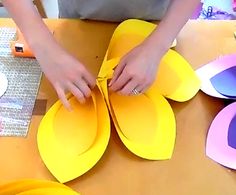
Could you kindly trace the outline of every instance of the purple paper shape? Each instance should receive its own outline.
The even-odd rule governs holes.
[[[228,145],[233,148],[236,149],[236,114],[231,121],[229,125],[228,134]]]
[[[217,74],[213,77],[210,80],[214,88],[221,94],[225,96],[232,97],[236,97],[236,66],[233,66]]]
[[[201,81],[201,90],[205,93],[211,96],[226,99],[236,99],[236,98],[225,96],[218,92],[213,86],[210,80],[213,77],[223,71],[231,67],[234,67],[236,62],[236,54],[230,54],[228,55],[220,56],[219,58],[213,61],[212,61],[205,65],[199,68],[195,71]]]
[[[236,113],[236,102],[234,102],[226,107],[218,113],[216,117],[214,119],[209,129],[207,137],[206,148],[206,155],[215,161],[227,167],[234,169],[236,169],[236,149],[233,148],[228,145],[228,133],[229,125]]]

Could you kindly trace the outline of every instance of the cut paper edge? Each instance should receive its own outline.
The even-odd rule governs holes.
[[[0,98],[3,94],[4,96],[5,91],[6,92],[8,85],[8,81],[6,76],[4,76],[6,75],[0,72]]]
[[[214,119],[209,129],[207,137],[206,148],[206,155],[212,159],[213,160],[226,167],[228,167],[232,169],[236,169],[236,149],[233,148],[228,145],[228,131],[229,125],[236,113],[236,103],[232,103],[220,111]]]
[[[224,99],[236,99],[236,98],[231,98],[223,95],[218,92],[213,86],[210,80],[210,78],[211,78],[217,74],[227,69],[236,65],[236,54],[231,54],[229,55],[221,56],[217,59],[199,68],[195,71],[197,75],[201,81],[201,87],[200,89],[205,93],[211,96]]]
[[[100,91],[96,88],[93,93],[93,97],[94,105],[95,106],[98,125],[97,131],[97,135],[92,146],[85,152],[80,155],[76,156],[72,156],[60,150],[64,146],[60,146],[60,144],[56,142],[55,136],[53,132],[53,124],[52,124],[55,114],[60,107],[64,105],[58,100],[50,109],[46,114],[41,123],[38,132],[38,136],[37,138],[38,142],[38,146],[40,154],[45,164],[52,174],[62,183],[67,182],[80,176],[90,170],[99,160],[101,158],[107,147],[110,135],[110,125],[109,114],[104,100],[102,95]],[[48,142],[52,145],[49,147]]]

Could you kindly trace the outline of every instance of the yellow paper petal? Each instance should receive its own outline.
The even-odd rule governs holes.
[[[77,195],[79,194],[74,191],[63,188],[41,188],[39,189],[35,189],[23,192],[16,194],[17,195],[57,195],[55,194],[62,195]]]
[[[23,192],[27,192],[33,190],[49,188],[58,189],[63,189],[72,193],[68,193],[66,194],[70,195],[70,194],[79,195],[79,194],[73,191],[73,190],[66,186],[62,184],[55,182],[43,180],[31,179],[28,179],[24,180],[20,180],[14,181],[1,185],[0,186],[0,195],[11,195],[22,194]],[[54,192],[56,192],[55,189]],[[54,194],[53,192],[52,194]]]
[[[200,88],[200,81],[193,69],[191,67],[189,63],[179,54],[175,51],[171,49],[165,54],[160,63],[159,68],[155,82],[149,90],[152,90],[153,87],[158,88],[161,94],[170,99],[181,102],[186,101],[190,99],[194,96],[196,95]]]
[[[107,59],[105,60],[109,60],[113,58],[121,57],[133,48],[142,42],[146,37],[150,35],[153,30],[157,27],[157,25],[152,23],[140,20],[134,19],[130,19],[125,21],[120,24],[119,25],[114,32],[109,45],[107,55]],[[171,47],[175,47],[176,45],[176,39],[175,39]]]
[[[110,102],[116,121],[118,121],[119,128],[125,137],[131,141],[136,142],[143,144],[148,145],[154,142],[155,144],[157,131],[156,131],[158,124],[157,122],[158,118],[157,113],[155,109],[155,105],[153,103],[148,97],[144,95],[132,96],[123,96],[116,93],[112,93],[109,97]]]
[[[62,183],[69,181],[83,174],[93,167],[101,157],[107,146],[110,134],[110,126],[108,110],[101,94],[99,90],[95,88],[93,98],[88,99],[85,104],[80,104],[73,96],[69,97],[69,101],[72,105],[73,111],[70,112],[65,109],[60,101],[56,102],[45,115],[40,125],[38,133],[38,146],[40,154],[44,162],[53,175]]]
[[[153,96],[140,95],[136,97],[122,97],[114,95],[114,94],[110,96],[110,102],[112,109],[112,117],[116,127],[116,129],[122,141],[130,151],[143,158],[154,160],[162,160],[171,158],[173,152],[175,140],[175,120],[173,112],[168,102],[158,93]]]
[[[138,96],[121,96],[114,93],[109,93],[107,86],[107,80],[103,78],[99,83],[105,99],[109,108],[112,118],[119,136],[128,149],[135,154],[140,157],[152,160],[157,160],[168,159],[172,156],[175,140],[175,120],[173,112],[169,104],[162,95],[160,95],[159,91],[155,89],[146,94],[142,94]],[[118,59],[114,59],[103,63],[101,74],[105,74],[105,71],[110,70],[116,65]]]
[[[155,29],[156,25],[146,22],[138,20],[127,20],[119,25],[115,31],[110,42],[108,49],[99,73],[99,84],[106,100],[114,123],[117,131],[121,139],[130,151],[141,157],[149,159],[167,159],[171,157],[173,151],[175,139],[175,120],[173,112],[169,104],[162,95],[178,101],[185,101],[190,99],[196,94],[200,87],[200,83],[190,65],[178,53],[171,50],[164,56],[160,64],[157,78],[152,87],[144,94],[140,95],[137,97],[124,97],[109,93],[107,89],[107,80],[111,77],[113,70],[123,56],[133,48],[139,44]]]

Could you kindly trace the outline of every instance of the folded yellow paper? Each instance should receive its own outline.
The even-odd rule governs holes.
[[[92,98],[88,99],[86,105],[81,105],[73,96],[67,97],[75,110],[70,113],[64,109],[60,100],[47,112],[40,125],[38,135],[38,144],[40,153],[47,167],[60,182],[66,182],[75,178],[83,174],[94,166],[101,157],[107,146],[110,134],[110,128],[108,108],[118,134],[121,140],[128,149],[136,155],[146,159],[155,160],[162,160],[171,158],[174,148],[176,133],[176,124],[174,114],[172,109],[165,97],[178,101],[186,101],[192,98],[196,94],[200,87],[200,82],[188,62],[174,50],[170,49],[160,62],[157,76],[155,81],[151,87],[143,94],[136,96],[122,96],[108,91],[108,80],[112,78],[113,70],[125,54],[144,40],[154,29],[156,25],[144,21],[131,19],[120,24],[115,31],[113,35],[97,78],[97,86],[93,92]]]
[[[165,54],[160,63],[159,68],[156,79],[154,83],[148,91],[153,89],[154,88],[158,88],[158,89],[162,95],[168,98],[176,101],[183,102],[189,100],[199,91],[200,85],[200,81],[199,79],[190,65],[182,56],[175,51],[171,49]]]
[[[85,104],[80,104],[72,95],[68,97],[69,101],[72,106],[73,111],[68,111],[65,109],[60,101],[55,103],[46,114],[40,124],[38,132],[38,146],[40,154],[45,164],[55,177],[62,183],[69,181],[83,174],[93,167],[101,157],[107,146],[110,135],[110,122],[107,108],[102,96],[98,88],[93,90],[92,98],[88,99]]]
[[[156,25],[143,21],[131,19],[124,22],[118,26],[113,35],[111,40],[98,76],[99,80],[99,85],[108,105],[111,115],[117,131],[122,141],[130,151],[139,156],[146,159],[155,160],[167,159],[171,158],[173,152],[175,140],[176,128],[174,115],[170,105],[163,96],[178,101],[186,101],[193,97],[196,94],[200,87],[200,82],[192,68],[185,59],[172,49],[170,49],[160,62],[157,76],[155,81],[153,84],[145,93],[138,96],[131,96],[125,97],[113,93],[109,94],[107,87],[107,80],[112,77],[113,70],[125,54],[143,41],[154,29]]]
[[[78,195],[80,194],[74,191],[70,188],[62,184],[55,182],[43,180],[32,179],[28,179],[26,180],[21,180],[15,181],[1,185],[0,186],[0,195],[50,195],[54,194],[73,195]]]
[[[145,94],[142,94],[138,96],[123,96],[113,93],[109,93],[107,87],[107,79],[109,79],[111,75],[112,69],[116,66],[119,59],[112,59],[114,60],[104,61],[104,62],[99,73],[99,85],[109,108],[113,123],[114,123],[117,131],[122,141],[130,151],[143,158],[154,160],[169,159],[171,156],[173,151],[175,140],[175,120],[173,112],[169,104],[159,92],[158,89],[150,90],[149,95]],[[103,76],[107,74],[107,78]]]

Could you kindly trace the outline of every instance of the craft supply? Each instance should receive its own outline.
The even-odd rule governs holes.
[[[35,59],[31,58],[19,58],[12,56],[12,52],[10,47],[10,43],[15,40],[16,32],[16,28],[0,28],[0,71],[7,77],[8,81],[8,87],[6,91],[0,99],[0,111],[1,115],[0,117],[1,123],[0,130],[0,136],[26,136],[27,134],[36,98],[41,77],[41,71],[40,67],[38,63]]]
[[[8,83],[8,81],[5,75],[6,74],[4,74],[0,72],[0,97],[4,94],[7,89]]]

